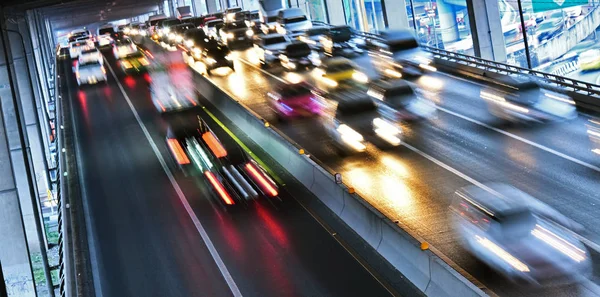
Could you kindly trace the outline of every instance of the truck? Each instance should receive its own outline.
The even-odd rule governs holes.
[[[198,106],[198,95],[194,86],[192,70],[188,67],[183,58],[181,53],[177,52],[166,51],[162,53],[155,53],[153,63],[148,67],[148,71],[150,78],[150,90],[152,102],[160,113],[174,112],[191,108]]]

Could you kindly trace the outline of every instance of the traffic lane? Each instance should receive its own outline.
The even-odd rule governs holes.
[[[489,126],[489,130],[498,129],[515,136],[531,141],[548,149],[556,151],[590,164],[598,164],[598,156],[591,152],[592,145],[587,134],[587,124],[590,116],[581,113],[577,119],[569,121],[549,123],[509,123],[501,121],[488,112],[487,105],[480,97],[481,86],[471,82],[467,82],[442,74],[429,74],[412,81],[422,90],[422,95],[439,105],[439,106],[476,123],[480,122],[482,127]],[[442,109],[439,113],[447,113]]]
[[[92,230],[88,230],[94,238],[100,284],[96,284],[104,296],[192,296],[196,295],[227,296],[231,293],[197,231],[179,201],[175,192],[123,98],[114,81],[110,77],[107,85],[90,86],[78,90],[72,72],[66,70],[70,88],[68,98],[73,101],[74,125],[78,128],[75,138],[78,143],[79,159],[84,202],[89,205],[88,217],[91,221]],[[70,68],[68,62],[62,66]],[[190,255],[189,250],[197,251]]]
[[[350,184],[356,188],[370,203],[379,209],[390,218],[397,218],[411,229],[415,230],[462,267],[470,267],[469,272],[485,280],[486,285],[490,286],[495,292],[500,292],[506,296],[513,296],[521,294],[520,288],[506,285],[507,280],[500,277],[486,278],[486,269],[481,272],[473,267],[472,258],[463,258],[467,254],[460,246],[456,240],[448,239],[452,237],[449,226],[447,208],[449,201],[428,201],[422,197],[413,200],[422,201],[430,209],[432,204],[438,208],[425,215],[423,209],[412,216],[401,211],[407,209],[406,205],[413,188],[420,188],[414,185],[407,186],[405,191],[402,183],[398,183],[398,179],[407,172],[406,168],[416,168],[416,172],[431,172],[431,164],[428,160],[421,165],[414,165],[407,167],[400,166],[393,161],[394,156],[379,160],[377,156],[379,151],[374,148],[372,154],[359,156],[355,158],[338,158],[329,138],[314,118],[289,125],[275,124],[278,128],[305,148],[309,152],[337,172],[341,172],[343,177],[350,179]],[[252,109],[263,117],[268,119],[271,112],[259,98],[264,102],[266,91],[280,81],[272,77],[263,77],[269,84],[262,87],[252,83],[252,89],[248,90],[240,100],[250,106],[258,106]],[[451,174],[452,178],[457,180],[440,193],[434,196],[438,199],[442,197],[450,198],[455,190],[468,183]],[[553,295],[549,291],[531,290],[530,297],[542,293],[548,296],[557,296],[570,295],[580,290],[586,290],[574,285],[561,288],[559,295]],[[243,68],[235,68],[245,72],[241,77],[251,77],[256,69],[246,64]],[[221,87],[231,93],[236,91],[230,87],[239,85],[224,82],[224,78],[218,78],[221,82]],[[435,165],[435,168],[442,171],[435,174],[442,177],[442,181],[453,180],[446,178],[448,172]],[[495,179],[484,179],[484,181],[497,181],[499,177],[503,178],[511,173],[502,172],[497,174]],[[446,226],[446,230],[431,229],[429,225],[440,226]],[[440,185],[440,180],[431,180],[427,185]],[[402,161],[414,158],[405,158],[411,152],[402,152]],[[486,166],[493,167],[496,158]],[[414,222],[408,222],[407,217],[414,218]],[[389,175],[389,171],[396,171],[395,175]],[[418,160],[423,159],[418,156],[413,157]],[[469,160],[462,164],[469,164]],[[381,166],[385,162],[388,166]],[[479,130],[477,133],[486,133]],[[432,195],[422,195],[428,197]]]
[[[252,203],[245,209],[226,211],[219,205],[217,198],[207,199],[206,189],[206,184],[200,174],[186,177],[177,173],[177,179],[193,209],[204,225],[210,237],[244,296],[389,296],[388,292],[301,207],[284,187],[280,189],[283,203],[269,203],[268,198],[263,198],[256,203]],[[237,143],[200,108],[163,117],[158,115],[145,90],[124,85],[125,89],[146,125],[155,142],[167,155],[164,143],[164,128],[170,124],[178,124],[198,121],[195,116],[199,115],[206,121],[226,147],[234,147]],[[135,79],[137,85],[143,85],[143,77]],[[228,154],[237,154],[236,150],[230,149]],[[122,83],[129,78],[123,76]]]

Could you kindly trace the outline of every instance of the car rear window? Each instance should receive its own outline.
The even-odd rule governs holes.
[[[288,45],[286,48],[286,54],[290,57],[304,57],[310,55],[311,51],[310,46],[307,44],[302,42],[299,42]]]
[[[95,66],[99,66],[101,65],[99,60],[94,59],[90,59],[88,60],[84,60],[80,61],[79,66],[79,68],[90,67]]]
[[[248,28],[248,27],[245,21],[236,21],[238,22],[229,23],[225,24],[224,28],[222,29],[227,30],[232,30],[239,29]]]

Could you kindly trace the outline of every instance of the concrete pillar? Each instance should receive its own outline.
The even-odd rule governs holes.
[[[326,4],[328,8],[329,18],[329,20],[330,24],[335,25],[342,25],[346,24],[343,5],[341,0],[326,0]]]
[[[439,20],[442,39],[443,43],[457,41],[459,38],[459,34],[458,25],[456,19],[456,13],[455,6],[446,2],[447,1],[442,0],[436,1],[437,7],[437,11]]]
[[[22,179],[22,176],[18,176],[18,170],[14,165],[19,162],[18,156],[21,152],[18,139],[19,128],[16,123],[15,107],[13,103],[14,96],[18,96],[18,86],[11,84],[11,74],[6,64],[12,61],[7,61],[6,56],[10,57],[10,53],[3,48],[11,49],[3,42],[9,38],[7,32],[2,30],[0,41],[0,154],[0,210],[0,233],[4,237],[0,241],[0,257],[3,273],[9,296],[36,296],[33,282],[31,265],[29,259],[29,248],[27,243],[21,205],[23,200],[29,196],[22,197],[17,185],[17,179]],[[5,29],[4,12],[0,6],[0,29]]]
[[[472,36],[475,55],[481,58],[501,62],[506,62],[506,50],[499,10],[498,1],[474,0],[467,0],[467,7],[469,18],[469,22]]]
[[[387,17],[388,25],[390,29],[404,29],[409,28],[409,21],[406,6],[406,0],[391,0],[385,1],[385,12]]]

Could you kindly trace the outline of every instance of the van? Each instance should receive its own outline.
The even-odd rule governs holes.
[[[280,34],[294,33],[300,31],[312,28],[312,23],[307,17],[302,9],[298,8],[286,8],[278,11],[277,22],[277,32]]]

